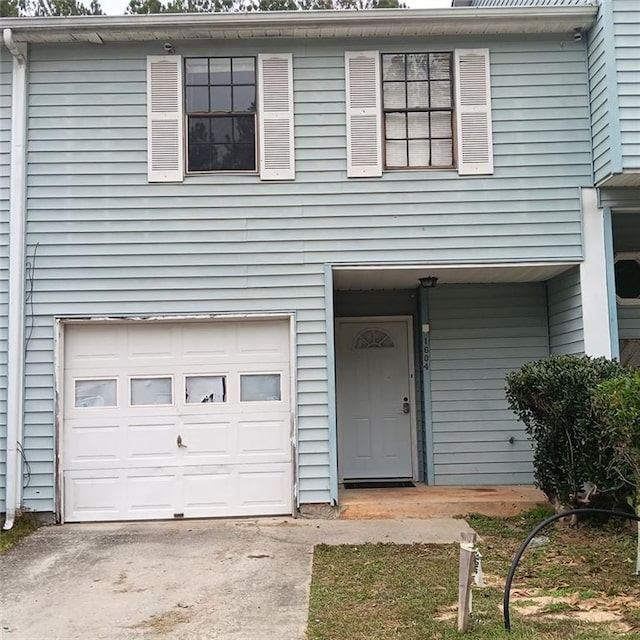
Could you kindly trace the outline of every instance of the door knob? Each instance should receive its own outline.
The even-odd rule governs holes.
[[[409,399],[405,397],[404,399],[403,397],[403,406],[402,410],[404,414],[406,414],[410,413],[410,404],[408,400]]]
[[[183,444],[181,435],[178,435],[177,438],[177,446],[180,448],[186,448],[188,447],[184,444]]]

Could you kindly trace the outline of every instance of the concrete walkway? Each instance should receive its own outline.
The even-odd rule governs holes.
[[[1,558],[0,636],[4,640],[147,640],[160,638],[174,640],[301,640],[305,631],[314,544],[361,544],[366,542],[429,543],[458,542],[461,531],[470,531],[465,521],[452,519],[361,521],[269,519],[210,520],[51,526],[39,530]]]

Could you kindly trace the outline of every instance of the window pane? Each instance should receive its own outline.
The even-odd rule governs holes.
[[[407,72],[407,80],[428,80],[428,70],[429,58],[428,54],[411,54],[406,56],[407,60],[406,64]]]
[[[615,264],[614,270],[615,276],[616,293],[620,298],[628,300],[640,299],[640,262],[633,259],[618,259]]]
[[[234,122],[234,140],[237,142],[246,143],[246,144],[250,143],[255,147],[255,118],[252,114],[248,116],[237,116],[233,118]]]
[[[431,82],[431,108],[451,108],[451,83],[448,81]]]
[[[131,385],[130,394],[132,406],[153,405],[165,405],[172,404],[172,380],[169,376],[162,378],[143,378],[131,379]]]
[[[386,146],[386,162],[387,166],[396,167],[403,167],[407,166],[407,160],[406,141],[387,141]]]
[[[430,76],[431,80],[450,79],[451,75],[451,57],[449,53],[442,53],[440,54],[431,54],[430,59]]]
[[[188,152],[188,171],[206,171],[211,170],[211,148],[207,145],[190,144]]]
[[[233,141],[233,118],[229,116],[230,117],[219,117],[211,118],[211,141],[217,143],[229,143]]]
[[[403,81],[405,79],[404,62],[404,56],[399,54],[395,54],[391,55],[383,55],[383,80]]]
[[[235,170],[241,170],[246,171],[251,170],[255,170],[256,166],[255,157],[255,144],[239,144],[234,146],[234,155],[232,168]]]
[[[206,118],[190,117],[188,122],[189,132],[189,140],[190,144],[205,144],[210,142],[209,129],[210,118]]]
[[[233,169],[233,144],[216,144],[211,147],[211,170],[229,170]]]
[[[208,59],[204,58],[205,59],[187,59],[185,63],[186,81],[187,85],[199,84],[204,85],[208,85]]]
[[[226,402],[226,376],[187,376],[185,379],[185,404],[216,403],[221,403]]]
[[[453,163],[452,140],[432,140],[431,144],[432,156],[431,162],[432,166],[451,166]]]
[[[236,87],[233,87],[233,112],[244,111],[255,111],[256,107],[255,90],[255,86],[240,86]]]
[[[429,108],[429,85],[425,82],[412,82],[407,84],[407,98],[408,108]]]
[[[255,58],[233,58],[233,84],[255,84]]]
[[[231,60],[228,58],[212,58],[210,61],[210,84],[215,85],[227,85],[231,84]]]
[[[431,136],[435,138],[452,138],[452,116],[450,112],[431,112]]]
[[[92,380],[75,380],[75,408],[100,407],[115,407],[117,404],[117,382],[113,379],[96,379]]]
[[[405,89],[405,83],[384,83],[384,109],[402,109],[406,108]]]
[[[253,374],[251,375],[240,375],[240,381],[241,389],[240,391],[241,401],[281,401],[281,389],[280,374]]]
[[[409,166],[414,167],[418,167],[429,166],[429,140],[410,140],[408,144],[409,152]]]
[[[385,115],[385,133],[387,139],[406,139],[406,115],[402,113],[390,113]]]
[[[231,86],[216,86],[210,88],[210,103],[211,105],[210,112],[229,112],[232,110],[231,95]]]
[[[421,113],[408,113],[408,138],[429,138],[429,113],[419,112]]]
[[[207,86],[198,86],[196,87],[186,87],[186,104],[187,112],[193,113],[194,112],[209,112],[209,91]]]

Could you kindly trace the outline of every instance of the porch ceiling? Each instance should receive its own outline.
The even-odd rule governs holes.
[[[341,290],[386,289],[407,289],[419,286],[419,279],[428,276],[437,276],[439,284],[460,283],[517,283],[545,281],[571,268],[574,264],[547,264],[500,266],[496,265],[433,266],[423,265],[404,265],[338,266],[333,268],[334,289]]]

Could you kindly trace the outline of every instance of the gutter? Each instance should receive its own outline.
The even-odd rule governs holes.
[[[188,14],[151,14],[147,15],[4,18],[4,25],[13,30],[16,42],[69,42],[142,41],[173,37],[179,39],[210,38],[214,35],[221,38],[292,37],[333,37],[378,35],[397,36],[423,35],[483,35],[533,33],[570,33],[575,30],[584,31],[593,25],[598,9],[596,5],[581,6],[505,7],[491,8],[459,7],[440,9],[384,9],[349,11],[300,11]]]
[[[24,296],[25,232],[26,208],[26,116],[27,94],[27,45],[15,43],[11,28],[4,28],[3,33],[4,44],[13,56],[12,83],[10,164],[9,262],[8,323],[7,412],[7,450],[6,473],[6,516],[3,530],[12,529],[22,499],[22,472],[20,444],[23,436],[24,368]]]

